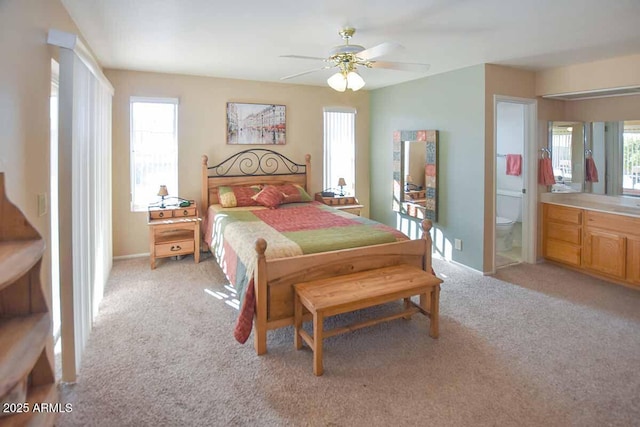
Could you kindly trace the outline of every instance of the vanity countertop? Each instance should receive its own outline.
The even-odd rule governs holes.
[[[540,201],[544,203],[548,203],[591,210],[640,218],[640,198],[620,197],[605,196],[581,193],[542,193]]]

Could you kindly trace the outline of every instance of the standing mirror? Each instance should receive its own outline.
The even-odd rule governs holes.
[[[396,212],[417,218],[437,221],[437,168],[438,130],[421,130],[419,131],[394,131],[393,153],[394,169],[393,175],[394,185],[393,203],[392,208]]]

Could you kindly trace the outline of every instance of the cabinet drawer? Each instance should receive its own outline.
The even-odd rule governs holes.
[[[171,209],[165,209],[149,210],[149,217],[151,220],[156,219],[161,219],[176,218],[185,217],[196,216],[196,207],[197,206],[193,205],[188,207]]]
[[[545,234],[547,239],[552,239],[574,244],[579,245],[581,244],[581,227],[574,225],[549,222],[544,224],[545,230]]]
[[[346,212],[359,216],[360,214],[361,208],[357,207],[352,207],[354,208],[346,208],[340,209],[344,212]]]
[[[582,213],[581,209],[567,207],[549,204],[545,204],[545,212],[546,220],[551,221],[567,223],[579,225],[583,224],[582,223]]]
[[[184,207],[186,208],[181,208],[173,210],[173,216],[176,217],[180,217],[195,216],[196,214],[196,207]]]
[[[613,231],[623,233],[627,235],[632,234],[640,235],[640,219],[623,215],[609,214],[600,212],[586,211],[585,218],[585,226]]]
[[[640,239],[627,239],[627,270],[626,275],[627,281],[636,285],[640,285]]]
[[[172,216],[172,210],[167,209],[165,210],[158,210],[150,211],[149,214],[150,219],[164,219],[171,218]]]
[[[192,238],[191,240],[187,240],[177,241],[169,243],[155,244],[155,253],[156,257],[171,256],[186,254],[194,253],[194,242]]]
[[[548,239],[547,240],[545,246],[545,251],[544,256],[547,258],[568,264],[575,266],[580,266],[581,262],[581,247],[569,243]]]

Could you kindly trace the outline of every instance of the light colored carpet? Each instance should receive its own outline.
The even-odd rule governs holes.
[[[269,354],[257,357],[250,342],[241,346],[231,336],[236,313],[226,288],[226,281],[210,256],[196,266],[189,256],[181,261],[164,260],[151,272],[146,258],[116,262],[89,342],[77,385],[65,385],[62,399],[73,404],[73,412],[60,415],[58,426],[193,426],[197,425],[404,426],[568,426],[638,425],[640,418],[640,293],[548,264],[515,266],[500,270],[496,277],[486,277],[443,261],[434,261],[436,271],[445,281],[441,290],[441,337],[436,341],[428,337],[428,320],[418,314],[410,321],[397,320],[328,339],[325,343],[325,375],[317,378],[312,374],[312,352],[294,350],[292,327],[269,333]],[[338,323],[396,308],[387,306],[334,319]]]

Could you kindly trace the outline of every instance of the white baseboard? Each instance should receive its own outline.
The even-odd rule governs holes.
[[[138,254],[133,254],[129,255],[117,256],[113,257],[113,259],[114,261],[119,260],[129,259],[143,257],[149,257],[150,255],[150,253],[140,253]]]
[[[445,258],[438,254],[434,253],[433,253],[431,258],[435,258],[464,268],[478,274],[482,275],[486,275],[489,273],[484,273],[480,271],[466,265],[458,262],[454,260]]]

